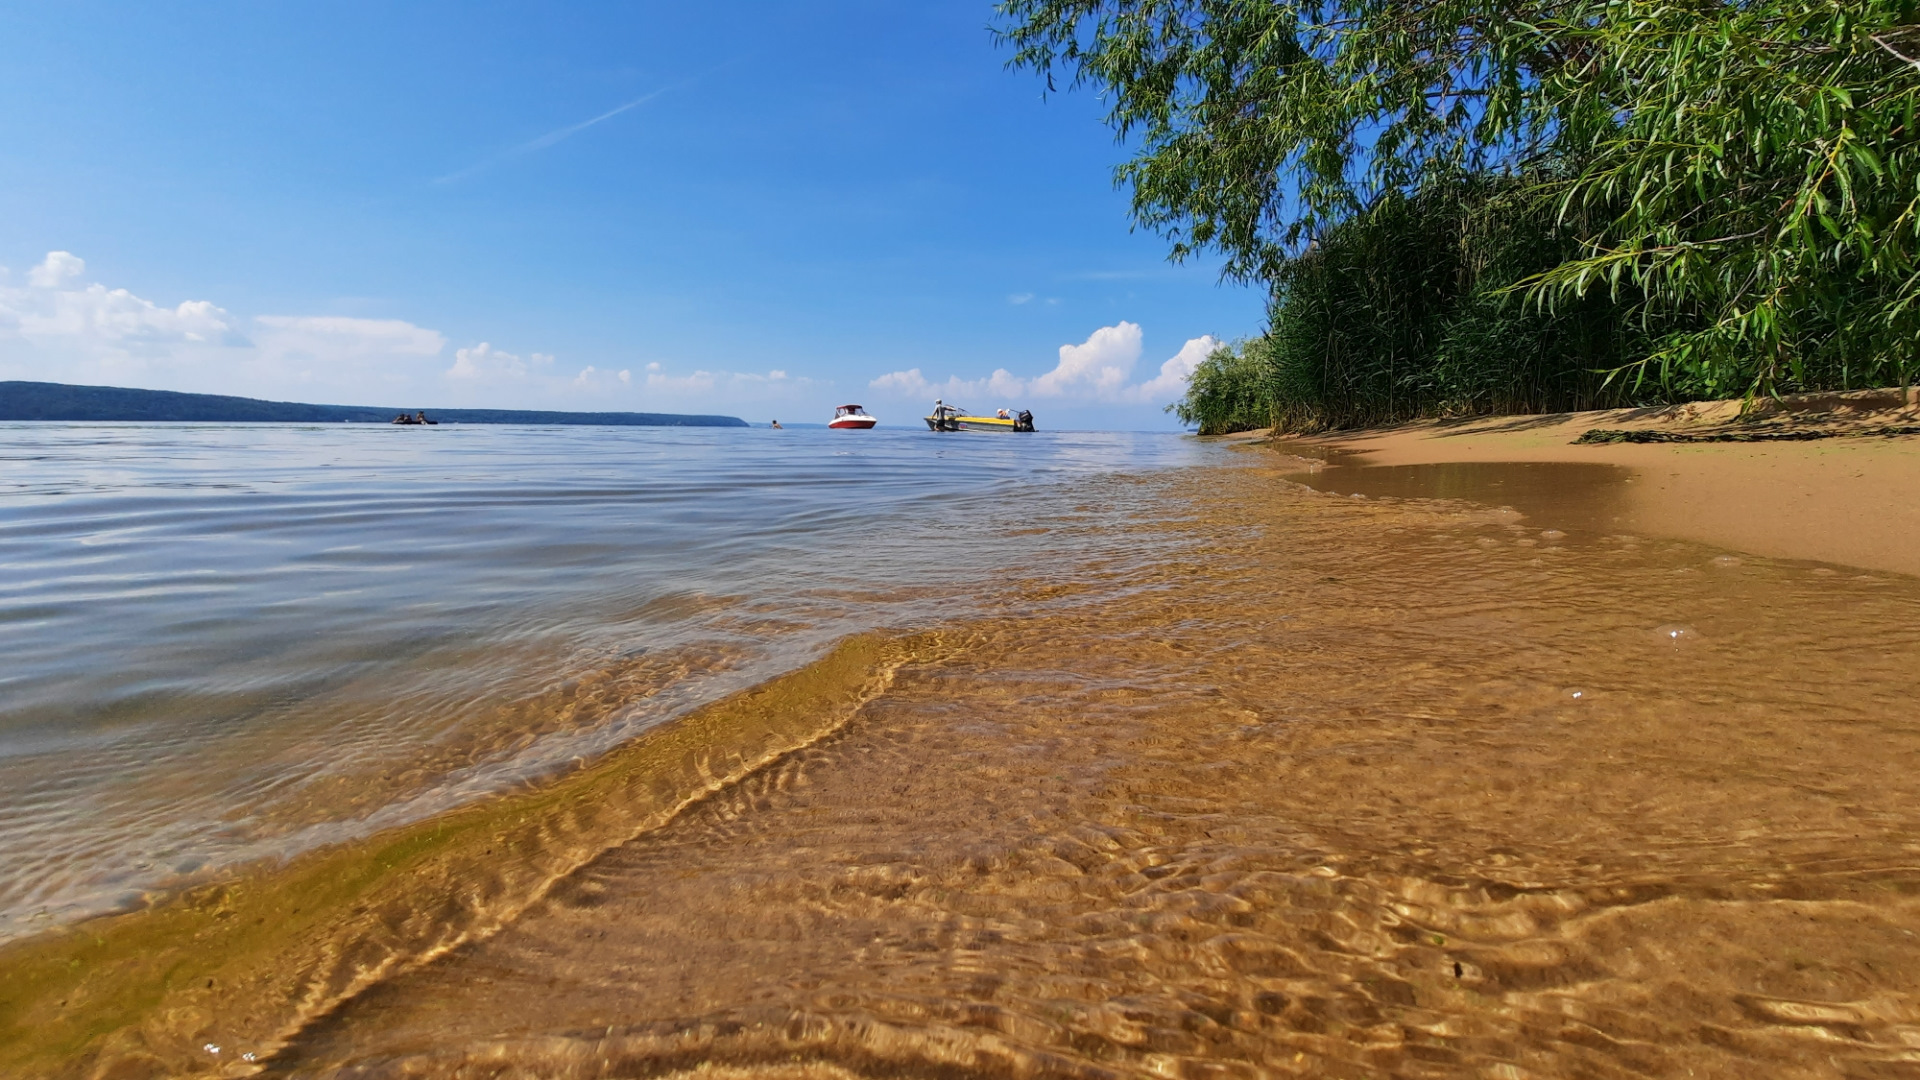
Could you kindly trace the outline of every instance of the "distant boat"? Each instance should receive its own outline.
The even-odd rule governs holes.
[[[437,425],[439,421],[427,419],[423,411],[413,416],[402,413],[396,416],[390,423],[396,425],[412,426],[417,425]]]
[[[827,426],[831,429],[872,429],[877,423],[877,418],[866,413],[860,404],[840,405],[836,410],[834,418]]]
[[[934,412],[924,418],[930,430],[938,432],[949,431],[998,431],[1031,432],[1035,430],[1032,413],[1024,409],[1016,415],[1009,415],[1006,410],[1000,410],[997,416],[970,416],[961,408],[937,400]]]

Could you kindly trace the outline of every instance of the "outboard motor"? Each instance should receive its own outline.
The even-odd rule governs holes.
[[[1023,410],[1018,414],[1014,427],[1015,431],[1031,432],[1035,430],[1033,420],[1033,415],[1030,410]]]

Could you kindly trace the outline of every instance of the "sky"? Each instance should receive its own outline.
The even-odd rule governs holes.
[[[170,5],[76,1],[0,8],[0,377],[404,408],[485,407],[725,413],[753,421],[824,422],[838,403],[862,402],[885,423],[917,423],[937,396],[972,409],[1032,408],[1042,428],[1168,429],[1187,371],[1216,344],[1258,332],[1265,312],[1258,290],[1219,282],[1217,261],[1170,265],[1162,237],[1133,229],[1111,169],[1125,158],[1092,91],[1050,93],[991,40],[991,0],[752,0],[744,4],[224,2]]]

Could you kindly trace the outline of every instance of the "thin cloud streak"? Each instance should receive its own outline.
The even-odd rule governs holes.
[[[467,168],[435,179],[434,184],[446,184],[459,181],[510,159],[548,148],[584,130],[646,103],[666,93],[675,87],[670,86],[659,89],[616,107],[590,119],[558,129],[485,159]]]

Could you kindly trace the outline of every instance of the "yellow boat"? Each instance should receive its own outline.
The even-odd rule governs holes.
[[[1011,416],[968,416],[963,409],[937,401],[935,411],[924,418],[931,431],[1035,431],[1031,411],[1022,410],[1019,414]]]

